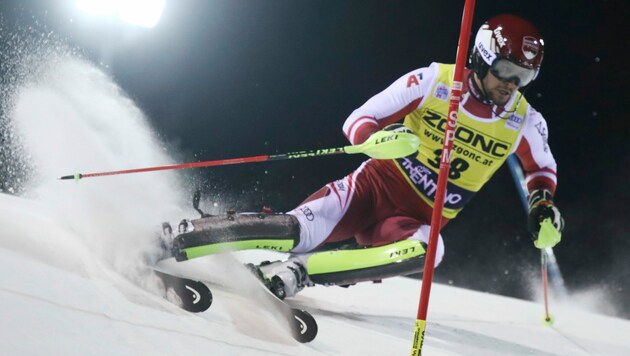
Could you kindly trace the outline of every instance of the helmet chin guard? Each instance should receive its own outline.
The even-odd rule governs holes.
[[[543,59],[544,49],[544,42],[536,28],[529,22],[517,16],[511,15],[499,15],[490,19],[480,27],[476,35],[472,52],[469,59],[472,70],[482,79],[486,76],[489,70],[500,79],[509,80],[518,79],[518,85],[523,88],[537,77]]]

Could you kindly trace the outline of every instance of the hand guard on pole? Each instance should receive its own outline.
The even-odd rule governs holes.
[[[541,249],[554,246],[561,240],[561,233],[564,228],[564,221],[558,209],[553,203],[553,198],[549,190],[543,189],[539,189],[531,192],[529,196],[528,221],[528,229],[532,234],[532,238],[536,247]]]
[[[358,150],[374,159],[388,159],[405,157],[417,152],[420,144],[420,138],[415,135],[411,130],[402,124],[391,124],[380,130],[375,132],[363,143],[359,145],[349,146],[345,148],[345,153],[353,153],[358,152]],[[386,150],[382,149],[386,146]]]

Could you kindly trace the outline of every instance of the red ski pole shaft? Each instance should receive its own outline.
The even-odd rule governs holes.
[[[297,159],[311,157],[317,157],[344,154],[357,154],[362,153],[376,159],[392,159],[407,156],[417,151],[421,140],[415,134],[382,130],[370,136],[367,141],[360,144],[334,148],[317,149],[287,153],[270,155],[263,155],[240,158],[225,159],[179,164],[132,169],[113,171],[95,173],[67,175],[58,178],[63,180],[72,179],[77,180],[83,178],[114,175],[156,171],[216,166],[278,160]]]
[[[548,295],[548,274],[546,256],[544,250],[541,250],[541,270],[543,286],[543,293],[545,313],[545,321],[550,323],[551,317],[549,312]]]
[[[436,249],[441,223],[451,158],[457,120],[463,85],[463,76],[471,29],[475,0],[465,0],[455,65],[453,83],[450,94],[449,109],[443,144],[437,187],[433,210],[429,240],[425,261],[420,298],[411,355],[421,355],[425,332],[428,307],[434,268]]]
[[[263,155],[239,158],[224,159],[171,165],[149,167],[132,169],[82,174],[78,173],[73,175],[67,175],[58,178],[62,180],[116,175],[136,173],[169,170],[195,168],[248,163],[290,159],[340,154],[346,153],[344,148],[331,148],[329,149],[322,149],[289,153],[272,155]]]

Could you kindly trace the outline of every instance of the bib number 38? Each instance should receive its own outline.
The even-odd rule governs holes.
[[[465,160],[461,158],[454,158],[451,162],[449,173],[449,179],[453,179],[453,180],[457,179],[461,177],[461,173],[465,171],[469,168],[470,164]],[[439,149],[434,151],[435,157],[434,159],[429,159],[428,162],[433,168],[438,169],[440,168],[440,164],[442,152],[443,150]]]

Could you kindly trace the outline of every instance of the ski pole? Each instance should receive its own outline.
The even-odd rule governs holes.
[[[548,280],[547,265],[546,256],[543,249],[541,251],[541,272],[543,287],[544,310],[545,312],[544,321],[546,325],[550,325],[553,323],[553,319],[549,312],[548,293]]]
[[[551,247],[541,249],[541,271],[543,287],[543,295],[545,314],[543,322],[547,325],[551,325],[554,321],[553,316],[549,314],[548,291],[548,280],[551,276],[551,281],[554,286],[554,290],[562,297],[567,294],[563,278]],[[524,208],[526,213],[528,211],[527,192],[527,188],[523,172],[521,167],[514,156],[510,155],[507,160],[509,168],[515,183]]]
[[[412,356],[421,355],[426,325],[427,313],[433,275],[436,250],[441,223],[447,183],[450,166],[450,159],[452,152],[460,102],[462,93],[466,55],[468,50],[469,38],[471,31],[475,0],[465,0],[455,64],[453,82],[450,94],[449,108],[443,142],[441,158],[430,229],[429,241],[425,260],[419,304],[411,353]]]
[[[420,141],[418,137],[411,133],[405,132],[383,131],[378,131],[362,144],[335,148],[318,149],[271,155],[262,155],[240,158],[222,159],[216,160],[159,166],[83,174],[79,173],[59,177],[60,180],[79,179],[94,177],[157,171],[181,169],[228,165],[280,160],[294,159],[310,157],[316,157],[341,154],[351,154],[362,153],[376,159],[390,159],[402,157],[410,155],[417,151]]]

